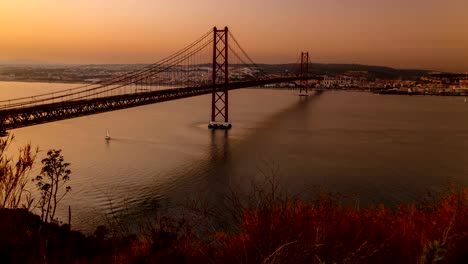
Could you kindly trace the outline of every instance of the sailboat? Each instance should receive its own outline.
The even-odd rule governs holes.
[[[105,138],[106,140],[110,140],[111,138],[109,134],[109,132],[110,131],[106,130],[106,134]]]

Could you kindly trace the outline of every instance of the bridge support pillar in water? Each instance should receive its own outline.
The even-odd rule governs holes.
[[[212,83],[213,87],[212,98],[211,120],[208,125],[208,128],[216,129],[218,128],[225,129],[229,129],[233,126],[229,123],[228,112],[228,90],[229,85],[228,72],[228,26],[221,30],[214,27],[213,32],[214,36],[213,47],[213,54]]]
[[[228,122],[210,122],[208,125],[209,128],[214,129],[228,129],[232,128],[232,124]]]
[[[309,53],[307,52],[302,52],[301,55],[301,71],[300,74],[302,75],[300,76],[305,78],[300,82],[300,91],[299,96],[308,96],[309,84],[309,80],[307,79],[306,78],[309,76]]]

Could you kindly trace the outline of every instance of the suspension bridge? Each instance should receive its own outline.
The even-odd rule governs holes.
[[[189,45],[171,55],[157,62],[118,76],[88,84],[80,85],[71,89],[0,101],[0,133],[6,134],[8,130],[83,116],[178,99],[207,94],[212,94],[210,123],[207,125],[211,128],[232,128],[229,119],[229,101],[228,94],[230,90],[276,83],[299,82],[300,95],[304,96],[308,94],[310,79],[319,79],[310,75],[309,70],[309,56],[308,52],[302,52],[299,59],[292,65],[293,69],[283,76],[267,76],[250,57],[227,27],[219,30],[215,27]]]

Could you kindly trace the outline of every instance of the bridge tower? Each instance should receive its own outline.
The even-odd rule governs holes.
[[[307,52],[302,52],[301,55],[301,61],[300,76],[304,78],[300,80],[300,92],[299,96],[308,96],[309,84],[309,80],[306,78],[309,77],[309,53]],[[304,90],[304,94],[303,92]]]
[[[213,48],[212,83],[213,87],[212,98],[212,105],[211,120],[208,126],[210,128],[218,128],[229,129],[233,126],[229,123],[228,112],[228,92],[229,88],[228,69],[228,27],[219,30],[214,26],[213,33]]]

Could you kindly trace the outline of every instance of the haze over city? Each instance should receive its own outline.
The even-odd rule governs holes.
[[[172,1],[148,0],[132,1],[92,0],[72,1],[50,0],[33,0],[27,1],[5,0],[0,3],[0,63],[30,62],[35,63],[59,63],[68,64],[151,63],[171,54],[215,26],[221,27],[228,26],[257,63],[293,63],[299,51],[310,51],[312,63],[351,63],[388,66],[398,68],[409,68],[461,72],[468,72],[468,2],[461,0],[415,0],[411,1],[365,0],[358,1],[338,0],[320,1],[316,0],[224,1],[205,0],[195,1]]]

